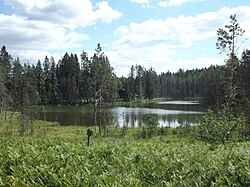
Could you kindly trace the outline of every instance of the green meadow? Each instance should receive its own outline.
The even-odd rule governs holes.
[[[148,138],[140,138],[141,129],[128,129],[124,136],[123,129],[117,128],[110,128],[108,135],[104,137],[97,135],[94,128],[89,128],[94,131],[94,135],[90,137],[90,146],[87,148],[87,142],[86,127],[73,126],[61,127],[57,123],[38,121],[33,121],[33,134],[22,136],[19,135],[19,128],[13,123],[11,136],[9,130],[2,123],[0,129],[1,136],[0,141],[0,186],[108,186],[207,186],[250,186],[250,141],[234,142],[230,142],[226,144],[211,144],[193,139],[192,137],[186,138],[181,138],[170,129],[163,135],[159,135]]]

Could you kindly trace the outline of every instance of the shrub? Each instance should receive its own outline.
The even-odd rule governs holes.
[[[158,130],[157,128],[159,124],[158,121],[158,116],[155,114],[147,114],[143,116],[143,120],[145,125],[145,127],[143,127],[141,132],[140,133],[140,137],[143,138],[149,138],[154,136],[157,135],[157,130]]]
[[[239,136],[240,131],[245,128],[247,122],[243,119],[245,118],[237,117],[232,117],[228,112],[227,108],[224,108],[221,113],[220,112],[217,116],[212,110],[208,110],[208,112],[204,115],[202,120],[200,122],[197,132],[197,138],[207,141],[211,143],[221,143],[225,144],[228,141],[237,139]]]

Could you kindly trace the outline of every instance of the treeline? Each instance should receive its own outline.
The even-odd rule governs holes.
[[[146,99],[150,99],[158,97],[181,99],[198,97],[204,102],[211,106],[219,107],[226,103],[226,96],[227,90],[230,85],[229,77],[231,69],[230,60],[227,60],[230,62],[220,66],[211,66],[208,68],[189,70],[185,71],[181,69],[175,73],[168,72],[157,75],[156,71],[151,68],[147,70],[140,65],[132,66],[128,78],[123,77],[119,79],[120,83],[119,95],[122,100],[126,101]],[[242,54],[240,59],[236,58],[235,61],[236,65],[234,69],[234,75],[232,85],[234,85],[237,92],[236,100],[239,102],[239,107],[245,105],[250,101],[250,50],[245,50]]]
[[[207,72],[215,67],[211,66],[210,68],[190,70],[185,71],[181,69],[175,73],[168,72],[157,75],[154,69],[151,68],[148,70],[139,65],[137,66],[132,66],[130,72],[129,77],[120,79],[123,84],[123,86],[120,92],[120,96],[126,101],[138,99],[152,99],[157,97],[170,98],[177,98],[181,99],[193,97],[202,97],[206,91],[205,81]]]
[[[140,65],[132,66],[128,77],[117,78],[113,72],[113,68],[111,67],[107,56],[103,53],[100,45],[98,44],[96,52],[90,59],[85,51],[82,52],[80,62],[76,54],[70,54],[66,53],[62,59],[56,64],[53,57],[49,59],[47,55],[42,63],[39,59],[36,65],[22,64],[18,58],[13,60],[4,45],[1,49],[0,57],[1,83],[1,101],[5,100],[9,98],[8,102],[12,101],[16,105],[24,106],[39,105],[78,104],[89,103],[101,98],[102,102],[128,101],[150,99],[158,97],[169,98],[187,98],[198,97],[210,105],[219,106],[226,100],[225,95],[228,84],[228,75],[229,68],[228,64],[221,66],[211,66],[207,68],[183,71],[182,69],[175,73],[168,72],[157,75],[156,71],[152,68],[146,69]],[[245,103],[250,99],[250,50],[245,50],[242,54],[241,59],[237,59],[237,64],[233,80],[233,84],[237,86],[238,93],[237,98]]]
[[[42,63],[39,59],[36,65],[24,64],[22,65],[19,58],[13,60],[11,56],[4,45],[1,49],[0,56],[0,83],[1,89],[0,99],[2,104],[1,107],[6,106],[11,106],[17,109],[25,106],[42,105],[56,105],[61,104],[66,105],[70,104],[71,105],[85,103],[100,100],[104,102],[111,102],[115,101],[117,96],[116,85],[116,78],[113,72],[113,68],[111,67],[108,59],[102,51],[100,44],[98,44],[93,57],[89,58],[86,52],[82,51],[80,62],[76,54],[70,54],[66,53],[58,63],[55,63],[53,56],[49,59],[47,55]]]

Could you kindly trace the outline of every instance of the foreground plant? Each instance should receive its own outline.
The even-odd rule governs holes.
[[[165,140],[163,137],[140,140],[106,138],[96,139],[90,148],[87,148],[85,142],[80,140],[58,139],[44,139],[4,138],[0,139],[0,185],[3,186],[250,186],[250,178],[249,174],[250,170],[249,160],[250,150],[250,143],[248,142],[229,144],[227,148],[221,145],[215,147],[211,145],[202,142],[174,141]]]
[[[208,110],[208,112],[204,115],[202,121],[201,119],[200,124],[198,127],[197,138],[198,138],[211,143],[221,143],[225,144],[227,141],[238,140],[238,139],[243,137],[244,134],[242,134],[247,126],[247,122],[241,117],[231,117],[228,113],[228,112],[227,108],[224,108],[221,113],[217,114],[215,114],[212,110]]]

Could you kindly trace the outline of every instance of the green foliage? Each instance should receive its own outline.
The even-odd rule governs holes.
[[[21,136],[38,137],[44,137],[48,135],[48,131],[52,130],[53,127],[57,127],[59,126],[58,122],[52,122],[35,120],[33,121],[27,114],[24,110],[22,114],[18,112],[4,112],[0,113],[0,136],[3,137],[16,137],[21,135]],[[65,132],[62,136],[66,136]],[[70,131],[66,132],[70,134]],[[72,128],[73,132],[74,128]]]
[[[158,115],[154,114],[147,114],[143,116],[143,120],[146,126],[146,127],[155,128],[159,125],[158,120]]]
[[[202,120],[200,122],[199,127],[198,125],[197,138],[198,138],[211,143],[222,143],[224,144],[229,141],[236,140],[240,138],[242,138],[243,133],[241,132],[244,132],[246,127],[247,127],[247,122],[243,119],[245,118],[236,117],[232,117],[227,113],[229,112],[227,108],[226,108],[222,110],[222,112],[217,115],[211,110],[207,110],[209,111],[204,115]]]
[[[221,29],[220,27],[217,31],[217,33],[218,37],[216,45],[217,49],[218,49],[222,52],[224,52],[229,56],[233,57],[239,48],[239,46],[242,44],[238,44],[237,46],[238,38],[242,37],[245,32],[239,25],[239,24],[236,18],[236,14],[232,15],[230,17],[229,25],[225,25],[225,28]]]
[[[163,139],[154,139],[139,141],[129,141],[126,139],[93,139],[91,148],[87,148],[85,142],[78,140],[50,139],[20,139],[0,138],[0,185],[3,186],[250,186],[249,167],[249,155],[250,146],[249,142],[245,142],[234,144],[230,144],[228,148],[220,145],[216,147],[200,142],[193,143],[182,141],[166,141]]]
[[[121,136],[124,137],[126,136],[128,131],[128,127],[127,126],[123,126],[120,130],[121,130]]]
[[[158,135],[158,128],[157,128],[159,124],[158,119],[158,115],[154,114],[147,114],[143,116],[143,119],[145,126],[143,126],[140,133],[139,132],[139,137],[144,138],[150,138],[156,135]]]
[[[126,117],[125,113],[122,113],[121,115],[123,123],[123,125],[121,129],[121,136],[123,136],[123,137],[127,135],[128,130]]]
[[[193,133],[194,128],[192,128],[192,126],[186,122],[184,122],[180,120],[178,120],[178,124],[179,122],[180,126],[176,127],[178,134],[179,138],[183,138],[183,137],[185,138],[190,137]]]
[[[66,53],[63,58],[58,64],[57,75],[58,83],[59,83],[58,87],[59,93],[59,98],[60,104],[74,104],[79,103],[79,84],[80,70],[80,66],[78,60],[77,55],[70,54]]]

